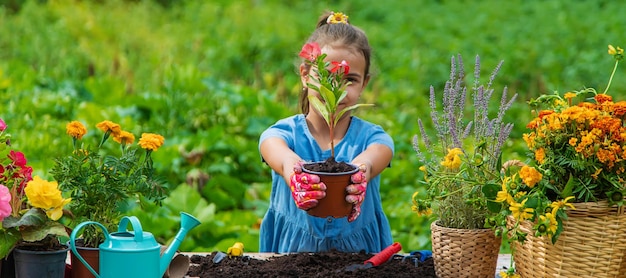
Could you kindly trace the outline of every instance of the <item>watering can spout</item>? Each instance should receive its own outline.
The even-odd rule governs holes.
[[[201,223],[196,218],[189,214],[181,211],[181,225],[180,229],[174,238],[174,239],[161,256],[159,266],[160,264],[160,272],[162,277],[164,275],[169,265],[182,241],[187,235],[188,231],[199,225]]]

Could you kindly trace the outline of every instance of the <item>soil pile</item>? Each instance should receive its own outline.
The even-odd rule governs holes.
[[[396,278],[407,277],[436,277],[432,257],[420,263],[415,259],[401,255],[396,255],[386,262],[376,267],[351,271],[344,270],[346,267],[355,264],[362,264],[373,256],[373,254],[359,253],[346,253],[334,251],[316,253],[298,253],[273,256],[266,260],[252,258],[248,256],[230,258],[226,257],[218,263],[212,262],[218,252],[211,253],[205,256],[195,255],[191,256],[191,266],[188,273],[190,277],[285,277],[346,277],[371,278],[392,277]]]

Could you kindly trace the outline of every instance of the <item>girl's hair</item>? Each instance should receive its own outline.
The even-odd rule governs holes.
[[[364,31],[359,28],[348,23],[328,23],[327,19],[333,12],[326,12],[321,15],[318,21],[317,27],[305,43],[316,42],[322,49],[325,45],[347,47],[357,52],[362,53],[365,60],[365,67],[364,78],[369,75],[371,56],[371,47]],[[308,114],[309,104],[306,87],[304,87],[301,91],[299,102],[300,109],[303,114]]]

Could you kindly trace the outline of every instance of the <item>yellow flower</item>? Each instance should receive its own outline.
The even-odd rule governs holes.
[[[131,133],[126,131],[122,131],[117,135],[118,136],[114,135],[113,140],[117,142],[124,145],[127,144],[131,144],[134,142],[135,138],[135,136]]]
[[[564,94],[564,98],[569,100],[577,96],[575,95],[577,94],[570,92],[568,92]]]
[[[524,208],[525,204],[528,199],[525,199],[520,203],[515,202],[511,204],[510,208],[509,208],[511,212],[513,217],[519,221],[530,219],[534,210],[533,208]]]
[[[556,233],[556,232],[558,228],[558,223],[553,213],[546,213],[545,216],[540,216],[540,221],[544,221],[549,222],[549,226],[548,224],[547,229],[548,233],[552,234]]]
[[[115,136],[119,136],[120,132],[121,132],[121,128],[119,124],[106,120],[97,124],[96,127],[103,131],[103,132],[112,134]]]
[[[622,48],[618,47],[617,48],[611,45],[608,45],[608,54],[615,56],[616,55],[622,55],[624,51]]]
[[[508,271],[502,270],[501,272],[500,270],[499,276],[502,278],[520,278],[522,277],[518,274],[514,273],[509,273]]]
[[[520,172],[520,176],[525,184],[532,188],[543,178],[542,174],[533,167],[530,167],[525,165],[521,168]]]
[[[552,214],[555,216],[559,209],[560,209],[567,206],[568,207],[575,210],[575,208],[573,204],[567,202],[574,199],[574,196],[569,196],[562,200],[552,202],[550,206],[550,207],[554,208],[552,210]]]
[[[427,166],[423,165],[419,167],[419,171],[420,170],[424,172],[424,179],[427,183],[428,182],[428,178],[427,176],[428,172],[426,167]]]
[[[39,176],[35,176],[32,180],[28,182],[24,190],[29,203],[33,206],[45,210],[49,218],[53,220],[58,220],[62,215],[62,208],[71,201],[71,198],[67,199],[62,198],[61,192],[58,188],[58,184],[55,180],[51,182],[40,178]]]
[[[155,151],[164,144],[164,137],[158,134],[148,133],[143,133],[138,143],[143,149],[152,150],[150,151]]]
[[[348,16],[340,12],[333,12],[327,19],[327,23],[331,24],[335,24],[340,23],[348,24]]]
[[[441,163],[441,165],[452,170],[455,170],[459,168],[461,164],[461,159],[459,155],[463,153],[461,149],[459,148],[455,148],[453,149],[448,149],[448,153],[444,158],[444,159]]]
[[[508,204],[512,204],[514,201],[513,197],[510,195],[507,189],[506,184],[512,180],[512,178],[507,176],[508,177],[505,177],[502,183],[502,190],[498,192],[496,198],[495,202],[505,202],[505,200]]]
[[[545,149],[543,148],[539,148],[534,152],[535,156],[535,159],[541,164],[543,164],[545,160]]]
[[[417,191],[413,193],[412,197],[412,201],[413,205],[411,207],[412,212],[416,213],[419,216],[427,216],[432,214],[432,209],[428,207],[425,203],[418,199],[417,200],[418,191]]]
[[[66,133],[72,137],[77,139],[80,140],[87,133],[87,129],[85,127],[81,122],[77,121],[72,121],[66,125]]]

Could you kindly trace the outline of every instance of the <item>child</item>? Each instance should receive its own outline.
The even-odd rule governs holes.
[[[382,208],[379,189],[381,172],[390,165],[394,148],[393,140],[381,127],[353,116],[348,112],[342,116],[335,128],[335,138],[329,138],[328,126],[317,110],[309,104],[307,96],[318,92],[306,87],[310,80],[311,67],[303,61],[299,70],[303,87],[300,103],[302,113],[280,120],[261,134],[259,148],[262,158],[272,169],[272,189],[269,208],[261,225],[260,251],[284,253],[293,252],[316,252],[334,250],[345,252],[360,252],[376,253],[393,243],[389,224]],[[369,74],[371,49],[365,33],[348,22],[348,17],[341,13],[327,13],[320,18],[316,29],[306,42],[316,42],[327,56],[325,61],[346,61],[351,68],[345,78],[352,83],[347,88],[347,95],[339,106],[339,110],[357,103],[370,78]],[[325,196],[325,186],[316,175],[301,173],[302,162],[325,161],[331,154],[330,146],[331,140],[335,141],[335,160],[349,162],[360,167],[360,171],[352,176],[353,184],[348,186],[346,200],[354,205],[349,217],[336,218],[332,217],[322,218],[308,215],[305,211],[317,205],[318,200]]]

